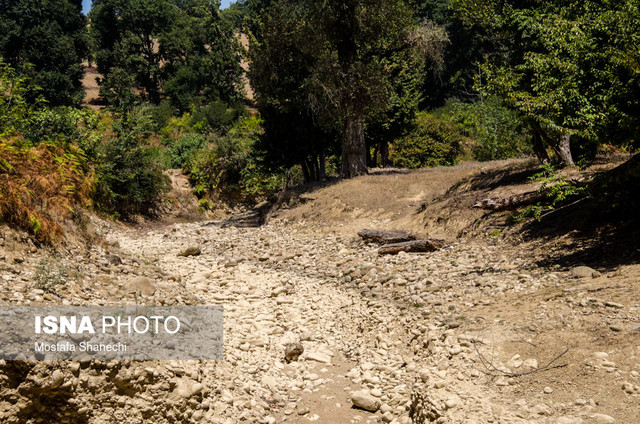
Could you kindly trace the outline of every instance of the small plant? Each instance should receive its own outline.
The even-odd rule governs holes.
[[[69,277],[66,267],[62,264],[60,264],[58,259],[54,256],[49,256],[42,259],[35,271],[34,279],[35,281],[35,288],[40,289],[46,292],[53,292],[56,286],[66,283]]]
[[[530,205],[526,207],[518,214],[514,217],[516,221],[520,222],[532,217],[538,221],[541,219],[543,211],[549,211],[554,209],[563,203],[569,198],[581,194],[585,192],[585,187],[581,187],[569,181],[563,176],[558,173],[556,168],[550,164],[544,164],[540,166],[540,171],[529,178],[529,182],[543,182],[537,192],[542,193],[546,191],[546,195],[547,201],[545,205],[539,202],[535,205]]]

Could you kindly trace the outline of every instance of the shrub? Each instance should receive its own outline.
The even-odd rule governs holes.
[[[391,145],[389,157],[396,167],[415,168],[445,165],[451,165],[455,163],[461,151],[462,136],[453,126],[425,112],[417,113],[415,128],[406,135],[397,140]]]
[[[194,126],[200,122],[203,128],[212,131],[224,131],[230,128],[239,115],[238,111],[230,107],[225,103],[220,101],[216,101],[196,109],[193,114],[192,122]]]
[[[155,132],[158,132],[168,124],[170,119],[174,116],[174,110],[169,101],[163,101],[158,105],[149,106],[148,109],[154,125]]]
[[[165,144],[167,147],[165,155],[166,157],[165,163],[168,168],[184,168],[193,157],[197,150],[201,149],[205,146],[206,142],[205,138],[201,135],[192,133],[190,134],[185,134],[176,140],[170,139],[165,139]]]
[[[215,139],[210,147],[198,151],[187,165],[187,170],[195,187],[194,191],[200,198],[207,198],[224,197],[231,200],[242,201],[252,201],[270,194],[282,187],[283,175],[268,173],[260,166],[255,157],[253,150],[256,141],[262,130],[260,118],[251,116],[243,119],[234,125],[227,135]]]
[[[56,287],[57,286],[65,284],[69,279],[69,274],[66,267],[59,259],[58,255],[52,255],[42,259],[34,272],[35,288],[43,290],[46,292],[54,292]]]
[[[98,145],[96,149],[98,157],[97,165],[98,181],[94,197],[96,207],[100,210],[125,218],[135,214],[154,215],[156,206],[163,194],[168,188],[168,177],[164,175],[160,157],[156,149],[143,145],[137,141],[132,133],[114,125],[116,132]]]
[[[453,124],[458,131],[473,140],[472,153],[475,159],[483,161],[520,157],[532,153],[531,144],[531,138],[526,126],[515,112],[502,106],[498,98],[490,97],[484,100],[473,103],[465,103],[455,100],[451,100],[443,107],[434,111],[434,115],[447,122]]]

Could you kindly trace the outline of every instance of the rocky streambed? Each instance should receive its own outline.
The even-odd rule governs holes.
[[[607,333],[634,335],[638,304],[588,296],[588,286],[612,275],[537,267],[531,255],[514,246],[459,240],[436,252],[379,256],[375,245],[365,243],[354,234],[329,231],[304,223],[274,219],[260,228],[227,228],[199,223],[182,223],[143,230],[105,226],[105,244],[59,256],[10,240],[14,233],[5,232],[3,244],[7,251],[0,266],[2,304],[116,305],[136,302],[153,305],[222,305],[224,309],[224,361],[184,361],[0,362],[0,421],[4,423],[282,423],[412,423],[547,423],[629,422],[640,399],[639,359],[616,360],[617,355],[593,344],[576,347],[576,339],[550,339],[549,335],[588,327],[592,321],[608,321]],[[611,394],[585,389],[593,379],[610,388]],[[567,347],[573,349],[544,370],[546,364]],[[571,379],[585,380],[571,388]]]

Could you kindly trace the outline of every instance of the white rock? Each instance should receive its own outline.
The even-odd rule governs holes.
[[[376,412],[381,406],[381,401],[378,399],[365,392],[356,392],[352,394],[351,399],[352,403],[357,407],[371,412]]]
[[[314,361],[322,363],[330,364],[331,362],[331,357],[328,355],[324,353],[318,352],[310,352],[305,354],[305,359],[309,361]]]
[[[595,413],[591,417],[596,423],[600,423],[609,424],[617,422],[614,418],[608,415],[599,413]]]

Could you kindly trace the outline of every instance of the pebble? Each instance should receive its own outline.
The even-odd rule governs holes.
[[[572,269],[572,275],[578,278],[596,278],[600,276],[601,274],[597,271],[592,268],[585,266],[579,266]]]
[[[381,406],[380,400],[374,397],[367,393],[363,392],[356,392],[352,394],[351,399],[352,403],[357,407],[371,412],[375,412],[379,410]]]
[[[126,292],[128,293],[141,294],[145,296],[151,296],[155,293],[156,289],[154,282],[149,278],[143,276],[139,276],[130,280],[125,286]]]
[[[591,418],[597,423],[611,424],[616,422],[616,420],[612,417],[608,415],[600,413],[596,413],[592,415],[591,414]]]
[[[318,352],[310,352],[306,354],[305,355],[305,359],[309,361],[314,361],[322,363],[329,364],[331,363],[331,357],[328,355],[324,353]]]
[[[286,362],[288,362],[297,361],[299,357],[304,351],[304,346],[300,343],[290,343],[292,344],[288,344],[285,348],[285,358]]]
[[[455,398],[450,398],[446,400],[445,401],[445,405],[447,409],[451,409],[457,406],[458,404],[458,400]]]
[[[177,256],[184,257],[193,256],[197,256],[201,254],[201,250],[200,247],[196,246],[190,246],[185,249],[178,254]]]

